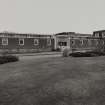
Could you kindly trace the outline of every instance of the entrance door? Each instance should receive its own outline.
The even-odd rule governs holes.
[[[67,42],[58,42],[59,47],[62,52],[67,46]]]

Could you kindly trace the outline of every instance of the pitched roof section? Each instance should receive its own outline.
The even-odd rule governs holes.
[[[52,35],[51,34],[47,35],[49,34],[40,34],[28,33],[19,33],[11,32],[3,31],[5,32],[1,32],[0,35],[0,36],[7,37],[51,37]]]
[[[63,33],[58,33],[54,35],[61,36],[66,36],[79,37],[91,37],[93,35],[91,34],[85,34],[81,33],[69,32],[61,32]]]
[[[75,33],[75,37],[76,36],[80,37],[78,36],[83,37],[91,37],[93,35],[91,34],[87,34],[79,33]]]
[[[95,31],[92,33],[97,32],[105,32],[105,30],[97,30],[99,31]]]
[[[63,32],[55,34],[56,35],[66,35],[75,34],[75,32]]]

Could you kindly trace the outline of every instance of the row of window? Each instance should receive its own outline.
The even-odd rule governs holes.
[[[99,42],[98,40],[94,40],[88,39],[90,40],[87,40],[89,45],[92,45],[92,41],[96,41],[94,42],[97,46]],[[58,42],[58,45],[61,46],[67,46],[67,42]],[[81,45],[83,45],[84,44],[86,40],[79,40]],[[77,44],[76,43],[75,40],[72,40],[71,43],[73,45]],[[101,42],[104,46],[104,40],[103,40]]]
[[[99,33],[95,33],[95,37],[99,37],[99,35],[100,37]],[[105,32],[102,32],[102,35],[100,36],[104,37],[105,37]]]
[[[80,40],[81,45],[83,45],[85,40]],[[90,44],[90,46],[93,40],[90,40],[89,38],[88,43]],[[75,45],[75,40],[72,40],[71,44],[72,42],[72,45]],[[98,45],[99,41],[97,40],[95,40],[96,45]],[[104,44],[104,39],[102,42],[103,46]]]
[[[67,46],[67,42],[58,42],[58,45],[61,46]]]
[[[2,45],[8,45],[8,38],[2,38]],[[22,45],[23,47],[24,43],[24,39],[19,39],[19,45]],[[34,45],[39,45],[39,40],[38,39],[34,39]],[[51,40],[49,39],[47,39],[47,44],[50,45],[51,45]]]
[[[99,33],[95,33],[95,37],[99,37]]]

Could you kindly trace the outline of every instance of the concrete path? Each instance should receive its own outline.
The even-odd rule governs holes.
[[[29,53],[19,54],[15,54],[13,55],[22,56],[32,56],[45,55],[55,55],[62,54],[62,52],[41,52],[39,53]]]
[[[27,59],[31,59],[36,58],[34,59],[38,58],[42,58],[53,57],[58,57],[62,56],[62,53],[60,52],[42,52],[40,53],[34,53],[20,54],[16,54],[14,55],[19,56],[19,59],[23,60]]]
[[[43,58],[56,57],[61,57],[63,55],[59,54],[55,54],[57,55],[44,55],[32,56],[20,56],[19,58],[20,60],[24,60],[29,59],[27,60],[35,58],[36,59]]]

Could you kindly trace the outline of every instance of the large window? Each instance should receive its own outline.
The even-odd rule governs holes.
[[[39,45],[39,40],[38,39],[34,39],[34,45]]]
[[[58,45],[61,46],[67,46],[67,42],[58,42]]]
[[[2,38],[2,45],[8,45],[8,38]]]
[[[19,45],[24,45],[24,39],[19,39]]]
[[[95,33],[95,37],[99,37],[99,33]]]
[[[80,44],[83,45],[84,44],[84,40],[82,39],[80,39]]]
[[[105,37],[105,32],[102,32],[102,37]]]

